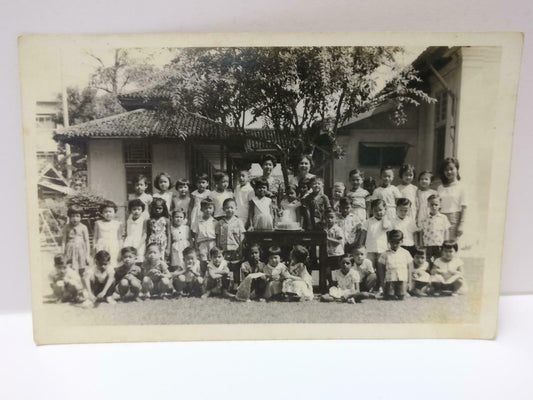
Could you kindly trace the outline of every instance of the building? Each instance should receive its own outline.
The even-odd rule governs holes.
[[[38,160],[41,166],[54,162],[57,154],[57,144],[53,139],[54,131],[58,127],[56,123],[60,108],[61,102],[53,100],[48,100],[44,101],[37,101],[35,107],[35,117],[37,137],[37,154]]]

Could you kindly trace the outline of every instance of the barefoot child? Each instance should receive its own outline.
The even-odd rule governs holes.
[[[466,286],[463,273],[463,268],[464,264],[462,260],[456,256],[458,249],[457,242],[449,240],[451,241],[445,241],[442,246],[442,254],[440,258],[436,259],[432,267],[431,286],[431,293],[439,295],[443,290],[449,292],[453,295],[464,294],[466,291]]]
[[[247,261],[243,262],[240,268],[240,284],[237,290],[236,299],[242,301],[250,301],[251,298],[263,299],[264,294],[266,287],[266,283],[265,276],[263,272],[265,264],[261,260],[261,247],[257,244],[251,244],[248,251]]]
[[[410,283],[410,288],[411,294],[417,297],[424,296],[426,295],[430,280],[430,276],[428,272],[429,268],[429,265],[426,260],[426,253],[424,248],[417,247],[415,253],[413,257],[413,261],[410,267],[410,272],[411,276]]]
[[[95,223],[93,240],[95,254],[103,250],[109,253],[110,257],[110,267],[115,269],[117,265],[122,238],[122,226],[120,222],[115,219],[117,208],[116,204],[111,201],[105,201],[100,208],[101,219],[97,220]]]
[[[172,291],[171,275],[166,264],[162,259],[160,248],[156,243],[151,243],[146,248],[145,260],[142,266],[143,277],[142,286],[142,292],[144,297],[147,298],[154,296],[159,296],[163,297]]]
[[[212,201],[209,197],[201,201],[201,208],[202,214],[200,219],[198,220],[197,225],[196,246],[199,252],[200,260],[206,262],[209,258],[210,251],[216,244],[216,220],[213,218],[214,206]]]
[[[128,204],[129,216],[126,225],[126,237],[123,244],[124,247],[134,247],[137,252],[136,256],[141,260],[144,258],[144,254],[146,241],[146,229],[147,221],[144,214],[145,204],[139,199],[133,199]]]
[[[63,253],[65,257],[65,264],[69,264],[70,268],[78,272],[82,277],[86,268],[90,263],[90,252],[89,233],[87,228],[81,221],[83,210],[80,206],[73,205],[68,208],[67,214],[69,219],[69,221],[63,229]]]
[[[203,294],[204,275],[202,271],[198,257],[198,254],[196,249],[192,247],[188,247],[183,250],[182,259],[183,257],[183,265],[179,266],[172,274],[173,279],[172,282],[178,296],[186,294],[190,296],[199,297]]]
[[[114,298],[114,286],[115,282],[114,277],[115,268],[112,266],[110,253],[104,250],[99,250],[94,257],[95,265],[86,271],[83,278],[86,299],[84,303],[85,307],[95,306],[96,303],[100,301],[105,301],[111,304],[115,304],[116,302]]]
[[[206,298],[212,295],[220,295],[223,297],[231,297],[228,291],[231,286],[233,274],[228,267],[228,264],[224,257],[222,250],[214,246],[210,251],[210,256],[211,260],[208,264],[207,269],[205,292],[202,296],[202,298]]]
[[[403,300],[406,293],[406,287],[408,279],[408,269],[411,262],[412,258],[409,252],[401,247],[403,236],[402,232],[398,230],[392,230],[387,233],[388,241],[390,248],[380,255],[378,263],[385,272],[385,280],[384,299],[389,300]]]
[[[56,302],[77,302],[83,298],[83,285],[80,277],[79,272],[68,266],[65,261],[65,257],[61,254],[59,254],[54,257],[54,272],[50,273],[49,276],[50,285],[53,291]]]
[[[119,265],[115,271],[114,279],[116,284],[116,292],[122,300],[129,296],[132,300],[139,301],[138,297],[142,287],[141,278],[142,280],[142,270],[136,263],[138,254],[136,249],[133,247],[124,247],[121,251],[121,265]]]
[[[313,299],[313,293],[312,278],[307,270],[306,263],[308,260],[309,253],[307,249],[300,245],[295,245],[290,254],[290,258],[291,260],[289,268],[283,273],[282,292],[286,299],[290,301],[308,301]]]
[[[373,266],[371,261],[366,257],[366,250],[364,246],[357,246],[352,252],[354,259],[354,264],[353,269],[357,271],[359,275],[360,279],[360,291],[365,293],[368,292],[372,292],[376,291],[377,277]]]
[[[339,260],[339,269],[334,271],[336,285],[329,288],[329,293],[322,296],[321,300],[326,302],[331,301],[337,301],[346,302],[354,304],[357,296],[360,292],[360,277],[357,271],[353,268],[354,260],[351,255],[344,255]],[[360,301],[359,296],[356,300]]]
[[[171,250],[170,253],[170,270],[175,271],[178,267],[182,267],[184,265],[183,252],[186,248],[190,246],[190,229],[188,225],[186,225],[185,211],[182,209],[173,211],[172,216],[172,225],[170,229]]]

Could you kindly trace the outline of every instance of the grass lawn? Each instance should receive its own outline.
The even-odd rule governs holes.
[[[243,303],[224,299],[213,298],[205,299],[190,298],[168,299],[152,299],[141,302],[120,302],[115,305],[102,303],[93,309],[84,309],[76,305],[66,304],[46,304],[47,318],[60,325],[90,325],[195,324],[268,323],[425,323],[429,322],[438,323],[476,322],[479,317],[481,297],[481,286],[483,270],[483,259],[465,258],[465,276],[469,289],[466,295],[456,297],[408,298],[402,301],[367,300],[359,304],[323,303],[316,301],[298,303],[258,302]],[[43,270],[43,280],[47,276]]]

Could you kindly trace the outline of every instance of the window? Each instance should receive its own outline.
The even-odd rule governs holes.
[[[36,118],[36,125],[38,129],[53,129],[55,128],[55,124],[52,116],[50,115],[37,115]]]
[[[358,151],[359,159],[359,163],[361,166],[374,167],[380,167],[384,165],[397,166],[401,166],[404,162],[410,145],[406,143],[376,143],[360,142]]]
[[[146,191],[148,193],[152,193],[152,154],[151,143],[147,141],[136,140],[134,141],[124,141],[123,147],[124,149],[124,160],[126,175],[126,188],[129,200],[134,192],[135,177],[140,174],[141,174],[147,177],[147,181],[148,187]]]

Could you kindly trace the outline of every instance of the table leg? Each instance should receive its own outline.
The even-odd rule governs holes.
[[[322,243],[319,247],[319,268],[320,266],[319,275],[319,289],[321,294],[324,294],[328,293],[327,283],[326,278],[328,257],[327,252],[327,246]]]

